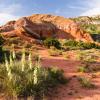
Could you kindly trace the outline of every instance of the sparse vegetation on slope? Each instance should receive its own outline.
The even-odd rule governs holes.
[[[100,49],[100,46],[99,46],[94,43],[87,43],[80,41],[80,42],[73,40],[66,40],[66,42],[64,44],[65,47],[69,49],[90,49],[95,48],[96,49]]]

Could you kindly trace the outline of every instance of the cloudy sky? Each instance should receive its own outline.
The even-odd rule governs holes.
[[[17,19],[23,16],[26,16],[39,13],[46,14],[44,13],[49,14],[59,15],[61,16],[68,17],[85,16],[90,16],[100,14],[100,0],[0,0],[0,25],[1,25],[7,22],[7,21]]]

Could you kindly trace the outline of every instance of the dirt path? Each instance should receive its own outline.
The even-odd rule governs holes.
[[[77,78],[77,77],[81,76],[90,77],[92,76],[92,73],[88,74],[90,73],[81,73],[77,72],[77,67],[80,66],[81,63],[78,61],[71,60],[67,60],[62,57],[53,57],[49,56],[47,51],[46,50],[43,50],[39,51],[39,52],[42,57],[42,65],[46,67],[49,66],[54,67],[54,66],[64,70],[64,73],[66,77],[70,77],[71,79],[69,83],[64,86],[62,86],[59,88],[57,93],[54,93],[54,96],[51,97],[50,100],[100,100],[100,72],[98,75],[97,74],[95,78],[92,78],[93,85],[94,83],[96,86],[96,88],[92,89],[88,89],[81,87],[81,86]],[[97,64],[100,66],[100,63]]]
[[[78,81],[77,77],[81,76],[90,77],[91,77],[92,74],[86,74],[88,73],[84,74],[80,73],[77,72],[77,68],[80,64],[80,62],[76,61],[60,59],[51,58],[47,59],[49,58],[43,58],[42,63],[42,65],[47,66],[51,66],[52,64],[52,68],[54,66],[60,67],[59,68],[64,70],[64,73],[66,77],[70,77],[71,79],[71,80],[67,85],[63,86],[62,86],[59,88],[57,94],[56,92],[54,96],[49,99],[52,100],[100,100],[100,74],[95,77],[97,78],[93,78],[92,81],[96,86],[96,88],[94,89],[86,89],[82,87],[81,86]]]

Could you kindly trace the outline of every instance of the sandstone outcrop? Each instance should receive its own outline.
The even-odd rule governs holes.
[[[16,21],[12,21],[1,27],[0,28],[1,34],[5,37],[10,37],[17,36],[29,41],[36,40],[40,40],[44,38],[51,37],[53,37],[61,39],[73,39],[78,41],[80,40],[86,42],[93,42],[93,40],[90,35],[82,30],[78,25],[78,24],[73,21],[69,19],[58,16],[55,16],[43,14],[34,14],[34,15],[26,17],[20,18],[20,19]]]

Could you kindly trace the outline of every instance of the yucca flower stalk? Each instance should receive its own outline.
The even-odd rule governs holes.
[[[9,62],[8,62],[6,54],[5,55],[5,66],[7,71],[8,71],[10,67],[9,66]]]
[[[32,53],[29,53],[28,62],[29,60],[29,66],[31,70],[32,68]]]
[[[22,71],[24,71],[25,67],[25,48],[23,48],[22,57],[21,61],[22,65]]]
[[[38,55],[36,61],[36,65],[39,69],[41,67],[40,60],[41,62],[41,58],[40,55]]]
[[[40,62],[41,58],[39,55],[37,57],[35,66],[34,71],[34,84],[37,84],[38,82],[38,76],[41,72],[40,68],[41,66]]]
[[[10,55],[10,59],[9,57],[10,61],[10,67],[14,66],[13,65],[13,61],[11,53]]]
[[[13,60],[17,59],[16,58],[16,54],[14,48],[14,47],[13,45],[12,54]]]
[[[8,75],[10,81],[12,79],[12,75],[11,70],[8,70]]]
[[[38,75],[37,77],[38,73],[38,68],[36,66],[34,69],[34,84],[37,84],[38,80]]]
[[[10,80],[12,79],[12,76],[10,67],[9,63],[7,59],[7,56],[5,54],[5,63],[6,69],[8,73],[7,73]]]

